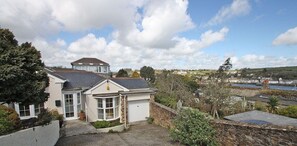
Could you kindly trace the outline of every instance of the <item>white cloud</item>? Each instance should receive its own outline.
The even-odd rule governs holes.
[[[81,38],[78,40],[70,44],[69,49],[70,52],[77,53],[94,52],[99,52],[97,51],[103,52],[106,47],[106,42],[105,38],[95,38],[97,37],[93,34],[91,33],[85,36],[86,37]]]
[[[223,22],[234,17],[239,16],[245,15],[249,13],[251,9],[251,7],[249,1],[250,0],[233,0],[233,2],[229,5],[221,8],[215,16],[208,21],[206,25],[215,25]]]
[[[285,32],[281,34],[273,41],[273,45],[297,45],[297,27],[290,29]]]

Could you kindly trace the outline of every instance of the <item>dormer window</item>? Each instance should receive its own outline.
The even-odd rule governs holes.
[[[89,65],[93,65],[93,63],[89,63]]]
[[[82,65],[84,63],[79,63],[77,64]]]
[[[100,65],[103,65],[101,62]]]

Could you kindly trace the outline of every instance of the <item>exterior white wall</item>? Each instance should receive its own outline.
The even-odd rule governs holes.
[[[109,82],[108,84],[105,80],[105,82],[96,88],[94,88],[91,92],[91,94],[98,94],[113,93],[118,93],[118,91],[125,90],[119,86],[115,84],[110,81]],[[109,90],[107,90],[107,86],[109,85]]]
[[[150,94],[148,93],[143,93],[141,94],[132,94],[128,95],[128,101],[142,100],[149,99],[150,99]]]
[[[65,113],[63,111],[63,106],[62,91],[63,83],[57,83],[53,77],[49,77],[49,85],[48,90],[49,94],[50,94],[47,102],[45,102],[44,106],[50,110],[57,109],[60,114],[61,114]],[[61,106],[59,107],[56,106],[55,103],[56,100],[60,100],[61,102]]]
[[[98,117],[97,106],[97,99],[96,99],[91,95],[87,95],[86,98],[86,103],[87,107],[86,105],[85,110],[88,120],[87,118],[88,122],[92,122],[97,121]]]
[[[51,124],[44,126],[38,126],[36,127],[23,130],[10,134],[2,136],[0,136],[0,145],[3,146],[31,146],[35,145],[38,146],[53,146],[55,145],[59,138],[59,122],[57,119],[56,121],[52,121]]]

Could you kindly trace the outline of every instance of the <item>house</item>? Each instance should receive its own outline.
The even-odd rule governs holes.
[[[96,58],[82,58],[80,59],[75,61],[71,63],[73,69],[80,70],[93,71],[91,72],[100,73],[106,74],[110,73],[110,65],[107,63],[103,61]]]
[[[105,77],[95,73],[82,70],[66,69],[46,69],[49,77],[50,83],[47,90],[50,94],[48,101],[44,103],[44,106],[50,110],[54,109],[58,110],[59,113],[64,115],[65,120],[79,119],[78,114],[81,110],[85,111],[87,120],[89,122],[93,122],[99,120],[104,120],[108,121],[118,119],[122,122],[128,123],[146,120],[146,117],[150,117],[149,108],[149,102],[155,92],[149,88],[147,83],[145,80],[138,78],[105,78]]]

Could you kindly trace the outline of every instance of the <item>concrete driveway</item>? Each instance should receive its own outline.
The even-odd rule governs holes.
[[[162,128],[162,127],[151,124],[142,123],[140,124],[130,126],[129,130],[126,131],[121,133],[111,133],[101,134],[103,133],[95,134],[88,134],[65,137],[60,138],[56,145],[57,146],[141,146],[145,145],[156,146],[160,145],[161,146],[176,146],[180,145],[179,143],[175,143],[171,141],[169,137],[169,133],[168,129]]]

